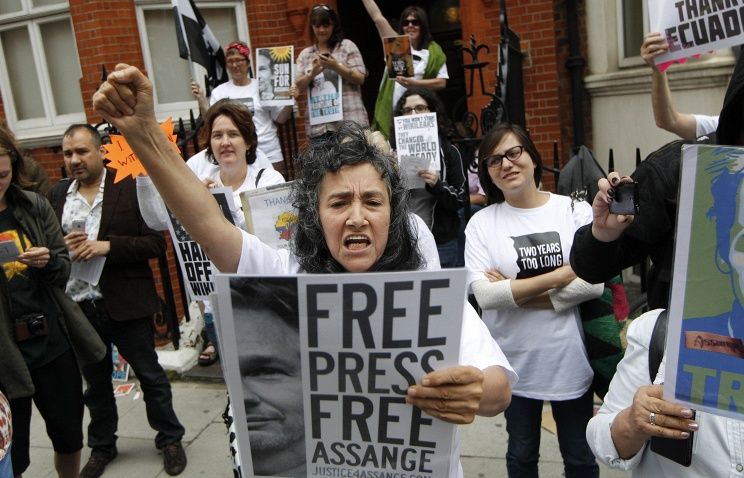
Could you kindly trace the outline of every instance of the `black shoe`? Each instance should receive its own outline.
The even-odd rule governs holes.
[[[97,478],[101,477],[106,467],[118,454],[116,447],[111,450],[99,449],[93,449],[87,462],[80,472],[79,477],[82,478]]]
[[[162,449],[164,464],[164,468],[167,474],[173,476],[181,474],[187,466],[187,459],[183,448],[180,441],[178,441],[167,445]]]

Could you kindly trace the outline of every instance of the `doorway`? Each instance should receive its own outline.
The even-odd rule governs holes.
[[[455,103],[466,95],[463,69],[462,32],[460,21],[460,0],[415,0],[404,2],[397,0],[377,0],[378,6],[391,25],[396,29],[401,12],[407,5],[418,5],[428,13],[431,33],[434,39],[443,49],[447,57],[447,67],[449,76],[446,89],[437,92],[443,101],[450,119]],[[363,101],[371,120],[374,113],[374,107],[384,69],[384,55],[381,41],[377,30],[360,2],[338,2],[338,11],[342,29],[346,38],[354,42],[360,50],[369,74],[362,88]]]

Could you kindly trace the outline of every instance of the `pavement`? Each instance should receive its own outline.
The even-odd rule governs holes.
[[[172,383],[175,411],[187,430],[183,441],[189,465],[180,476],[184,478],[209,477],[232,477],[231,459],[228,452],[226,430],[221,417],[226,403],[226,391],[219,364],[208,367],[194,367],[181,376],[174,376]],[[118,446],[119,456],[109,464],[103,476],[107,478],[163,478],[168,476],[163,469],[162,456],[154,445],[154,433],[147,423],[143,398],[136,387],[129,395],[117,398],[119,417]],[[462,427],[462,462],[466,478],[506,477],[505,455],[507,438],[504,419],[501,415],[493,418],[477,418],[473,424]],[[53,466],[53,451],[45,431],[43,421],[36,411],[33,416],[31,428],[31,466],[23,476],[30,478],[56,478]],[[556,435],[550,430],[554,426],[547,404],[545,409],[541,442],[540,477],[555,478],[564,476]],[[626,473],[602,467],[601,476],[613,478],[627,477]],[[82,464],[87,461],[90,451],[86,446],[82,454]],[[89,421],[86,412],[85,425]]]

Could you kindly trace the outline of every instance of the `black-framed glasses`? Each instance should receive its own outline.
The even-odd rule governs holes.
[[[403,27],[408,26],[413,26],[415,27],[420,26],[420,21],[417,19],[405,19],[404,21],[403,19],[402,25]]]
[[[521,145],[517,145],[509,149],[502,154],[495,154],[488,157],[484,161],[487,168],[497,170],[501,169],[504,157],[508,160],[513,163],[517,161],[521,157],[523,153],[525,148]]]
[[[419,114],[426,113],[430,111],[428,106],[426,105],[416,105],[412,107],[405,107],[401,110],[403,115]]]

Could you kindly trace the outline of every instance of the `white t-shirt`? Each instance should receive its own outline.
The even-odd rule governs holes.
[[[693,114],[696,122],[696,137],[698,137],[712,133],[716,131],[718,127],[719,120],[719,116],[712,116]]]
[[[244,86],[238,86],[231,81],[221,84],[212,91],[210,98],[210,106],[219,100],[225,98],[241,101],[248,106],[252,113],[258,141],[258,149],[273,163],[284,161],[277,133],[277,128],[274,121],[279,115],[283,107],[273,106],[261,106],[257,80],[251,80],[249,84]]]
[[[423,219],[413,212],[409,217],[411,219],[414,235],[417,239],[417,245],[419,252],[426,262],[424,270],[437,270],[441,269],[438,250],[436,244],[435,238]]]
[[[518,376],[497,343],[491,336],[483,322],[469,303],[464,303],[459,363],[463,365],[471,365],[482,370],[492,366],[499,366],[503,368],[512,387],[517,383]],[[259,239],[242,230],[243,241],[240,261],[237,270],[237,274],[291,275],[299,272],[299,265],[293,255],[286,249],[276,250],[262,243]],[[452,456],[458,459],[451,462],[450,478],[463,478],[463,472],[459,461],[460,451],[460,438],[459,429],[456,430]]]
[[[137,176],[136,181],[138,203],[145,223],[154,230],[167,230],[169,218],[165,204],[149,176]],[[259,180],[257,180],[260,168],[255,167],[255,165],[248,165],[248,171],[242,185],[233,191],[234,208],[231,212],[235,225],[243,230],[246,226],[240,195],[243,191],[251,190],[285,182],[283,176],[273,168],[264,170]],[[195,173],[200,180],[209,179],[220,185],[219,167],[210,163],[203,155],[200,159],[195,155],[186,163]],[[211,301],[207,300],[203,302],[205,306],[204,313],[212,313]],[[214,168],[203,167],[203,163],[207,163]],[[200,168],[199,172],[195,171],[194,167]],[[191,161],[196,157],[195,161]]]
[[[256,237],[243,231],[243,239],[241,256],[237,271],[239,273],[264,274],[277,274],[286,275],[300,273],[300,267],[294,255],[287,249],[275,249],[265,244]],[[440,270],[440,265],[436,245],[433,236],[421,219],[416,215],[410,212],[409,220],[416,236],[417,246],[421,255],[426,259],[422,265],[421,270]]]
[[[542,206],[530,209],[514,208],[505,202],[484,208],[472,217],[466,228],[465,264],[469,272],[468,283],[486,279],[485,271],[496,269],[504,276],[511,279],[538,275],[568,263],[575,230],[592,220],[591,207],[584,201],[573,202],[569,197],[550,194],[548,201]],[[583,332],[577,306],[560,313],[550,310],[520,308],[507,310],[483,309],[483,320],[521,378],[513,393],[521,397],[545,400],[565,400],[577,398],[584,394],[590,386],[593,376],[583,342]]]
[[[168,230],[168,223],[169,219],[166,207],[161,197],[149,176],[138,176],[136,180],[138,204],[145,223],[152,229],[161,231]],[[248,166],[248,171],[244,181],[238,189],[233,191],[233,196],[236,208],[232,213],[234,221],[238,227],[245,228],[245,219],[241,207],[240,193],[247,190],[251,190],[285,182],[283,176],[277,171],[272,168],[265,168],[257,184],[256,179],[260,170],[255,163]],[[219,174],[219,166],[213,164],[206,159],[203,151],[189,158],[186,165],[192,170],[199,180],[209,179],[221,185]]]
[[[203,149],[189,158],[186,163],[189,168],[200,178],[204,178],[210,176],[215,171],[219,170],[219,165],[212,163],[206,156],[206,149]],[[261,151],[257,149],[256,154],[256,159],[253,166],[259,169],[274,169],[273,165]]]
[[[414,79],[423,79],[429,58],[429,53],[428,49],[416,50],[412,48],[411,52],[413,56],[414,74]],[[393,101],[393,109],[400,98],[406,90],[406,88],[396,82],[394,86]],[[449,78],[446,62],[445,62],[437,73],[436,78]]]

